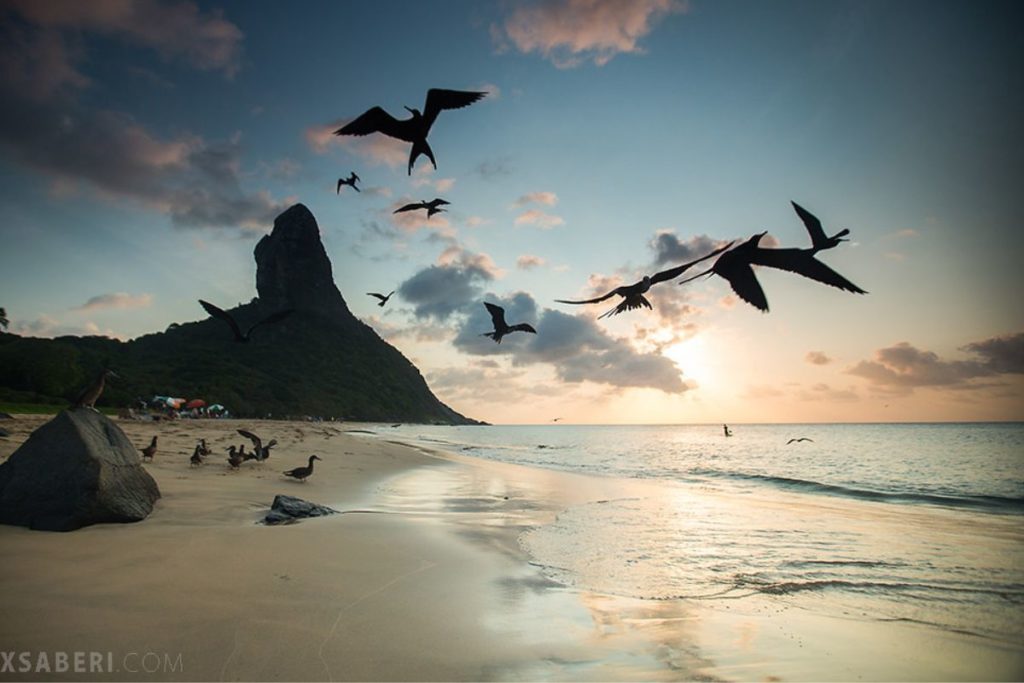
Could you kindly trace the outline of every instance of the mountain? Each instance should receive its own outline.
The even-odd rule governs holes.
[[[109,380],[98,406],[127,406],[137,397],[168,395],[221,403],[238,416],[313,415],[377,421],[475,423],[438,401],[415,366],[351,313],[333,280],[332,267],[322,243],[316,219],[306,207],[297,203],[276,218],[272,232],[260,239],[255,248],[257,299],[229,311],[243,330],[274,312],[292,308],[294,312],[282,321],[257,328],[248,343],[236,343],[224,321],[211,318],[198,322],[172,325],[164,332],[146,335],[127,342],[100,337],[29,338],[0,333],[0,399],[19,402],[50,403],[68,401],[104,366],[114,368],[121,378]]]

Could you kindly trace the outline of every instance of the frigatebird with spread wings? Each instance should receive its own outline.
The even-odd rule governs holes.
[[[480,336],[486,336],[492,338],[495,342],[500,344],[502,338],[506,335],[516,331],[529,332],[527,333],[537,334],[536,330],[530,325],[526,323],[521,323],[510,326],[505,322],[505,312],[503,308],[494,304],[485,301],[484,304],[491,316],[495,331],[481,334]]]

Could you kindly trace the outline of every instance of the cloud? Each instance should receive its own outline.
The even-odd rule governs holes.
[[[667,14],[687,11],[687,3],[674,0],[633,0],[629,2],[618,0],[543,0],[525,5],[518,5],[502,23],[491,25],[491,34],[500,50],[508,49],[509,43],[523,53],[537,52],[560,68],[574,67],[588,60],[601,67],[618,54],[643,52],[637,43]]]
[[[728,241],[715,239],[705,235],[694,236],[684,241],[680,240],[672,230],[659,230],[647,245],[654,253],[654,265],[658,267],[670,264],[675,265],[701,258],[718,248],[725,245]]]
[[[832,359],[823,352],[819,351],[809,351],[805,356],[805,361],[813,365],[826,365],[832,362]]]
[[[157,0],[91,0],[87,3],[76,0],[7,0],[6,10],[15,12],[28,22],[53,32],[60,31],[97,33],[124,39],[128,42],[156,50],[165,60],[180,59],[200,69],[222,71],[230,78],[240,69],[243,32],[217,11],[202,13],[194,2],[168,2]]]
[[[521,196],[513,203],[513,207],[521,207],[531,203],[536,203],[550,206],[554,206],[559,202],[556,193],[548,191],[537,191]]]
[[[46,314],[42,314],[34,320],[28,321],[12,321],[8,332],[22,336],[33,337],[52,338],[69,335],[76,336],[101,336],[119,339],[125,338],[108,328],[104,330],[91,321],[86,321],[79,325],[66,324]]]
[[[91,311],[105,309],[125,309],[142,308],[150,306],[152,302],[152,295],[147,293],[136,295],[121,292],[97,295],[91,298],[82,305],[71,309],[77,311]]]
[[[484,285],[502,274],[488,255],[475,253],[454,245],[443,251],[437,263],[421,270],[400,284],[398,291],[399,295],[414,306],[414,316],[421,319],[429,318],[442,322],[480,299]]]
[[[518,256],[516,263],[518,269],[523,270],[530,270],[537,267],[545,265],[546,261],[545,259],[539,256],[528,254]]]
[[[824,383],[818,383],[807,389],[801,389],[797,394],[800,399],[806,401],[850,402],[859,400],[860,397],[854,388],[841,389],[833,388],[829,385]]]
[[[475,167],[474,172],[482,179],[486,181],[491,181],[503,178],[511,175],[512,171],[510,157],[505,156],[482,162]]]
[[[673,361],[657,353],[642,353],[633,348],[628,341],[611,336],[589,316],[581,315],[572,316],[549,308],[539,312],[535,300],[526,292],[519,292],[507,297],[487,296],[486,300],[503,307],[508,324],[529,322],[538,330],[536,335],[517,333],[508,336],[499,344],[479,335],[493,328],[488,311],[482,306],[471,308],[453,343],[456,348],[468,354],[489,356],[510,355],[514,366],[546,364],[551,366],[560,380],[571,383],[589,382],[622,388],[643,387],[659,389],[667,393],[682,393],[692,388],[681,379],[679,369]]]
[[[429,165],[421,165],[414,170],[411,183],[413,187],[432,186],[437,192],[446,192],[453,188],[457,180],[454,178],[442,178],[434,179],[431,177],[435,170]]]
[[[465,225],[469,227],[479,227],[491,223],[492,221],[483,217],[473,215],[475,216],[469,216],[465,221]]]
[[[972,380],[1004,374],[1024,374],[1024,332],[1011,335],[992,338],[968,344],[962,349],[980,357],[980,360],[942,360],[933,352],[919,349],[905,341],[876,351],[874,360],[862,360],[846,372],[864,378],[875,386],[908,389],[919,387],[973,387]]]
[[[376,133],[365,136],[335,135],[334,131],[350,122],[352,118],[335,120],[331,123],[311,126],[305,130],[304,136],[310,149],[317,154],[325,154],[333,148],[337,147],[366,160],[375,165],[382,165],[394,168],[403,168],[407,166],[410,149],[409,143],[381,134]]]
[[[488,95],[481,101],[485,103],[495,101],[501,97],[501,89],[496,85],[492,83],[485,83],[469,89],[476,91],[483,91]]]
[[[565,221],[560,217],[555,215],[549,214],[537,209],[531,209],[517,216],[514,221],[514,225],[534,225],[542,229],[551,229],[560,225],[564,225]]]

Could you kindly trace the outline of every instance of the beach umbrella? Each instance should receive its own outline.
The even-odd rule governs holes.
[[[209,412],[217,412],[222,411],[225,409],[223,405],[219,404],[213,404],[208,407]]]
[[[188,401],[185,405],[185,409],[193,409],[200,408],[206,406],[206,402],[201,399],[195,399]]]

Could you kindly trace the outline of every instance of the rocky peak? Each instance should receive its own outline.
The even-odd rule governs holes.
[[[257,267],[256,284],[261,304],[271,310],[290,308],[335,316],[341,314],[346,317],[352,316],[342,296],[334,283],[331,263],[322,244],[318,225],[312,213],[301,203],[292,206],[275,218],[273,230],[257,243],[254,252]]]

